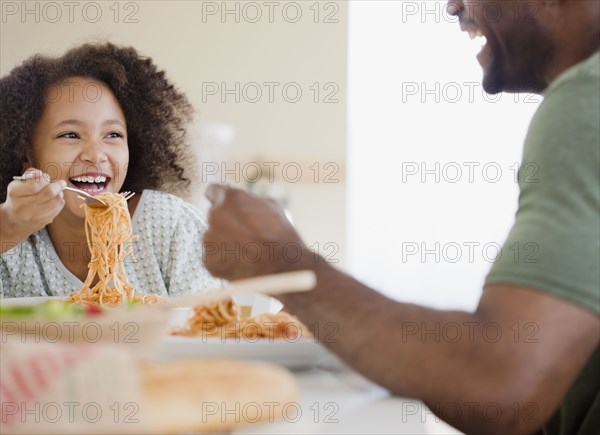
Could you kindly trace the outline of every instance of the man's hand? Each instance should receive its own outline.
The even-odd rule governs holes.
[[[208,217],[209,227],[204,236],[204,261],[207,269],[215,276],[230,280],[234,280],[256,276],[306,268],[316,255],[309,251],[289,221],[280,205],[271,199],[261,198],[241,190],[222,185],[210,185],[205,194],[212,204]]]

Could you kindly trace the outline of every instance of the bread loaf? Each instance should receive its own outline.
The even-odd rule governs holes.
[[[280,367],[260,362],[217,359],[188,359],[157,363],[146,363],[141,366],[142,408],[149,426],[161,433],[206,432],[226,432],[239,425],[253,423],[272,422],[282,417],[282,411],[297,400],[298,391],[294,377],[286,370]]]

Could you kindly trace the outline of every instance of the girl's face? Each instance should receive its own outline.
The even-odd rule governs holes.
[[[93,195],[97,195],[106,192],[119,192],[125,179],[129,158],[126,121],[121,108],[114,95],[106,85],[93,79],[82,77],[71,77],[58,84],[50,86],[47,91],[45,109],[33,132],[33,158],[30,164],[48,174],[53,181],[61,179],[66,181],[68,186],[79,188]],[[65,190],[65,206],[61,214],[68,213],[84,218],[84,210],[80,207],[83,201],[74,193]]]

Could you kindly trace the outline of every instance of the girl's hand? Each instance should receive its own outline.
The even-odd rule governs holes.
[[[22,241],[32,234],[52,222],[62,209],[65,203],[63,196],[63,188],[67,185],[63,179],[52,183],[48,175],[39,170],[30,168],[23,175],[26,180],[15,180],[8,184],[6,202],[0,205],[0,211],[2,219],[1,231],[2,239],[12,242]]]

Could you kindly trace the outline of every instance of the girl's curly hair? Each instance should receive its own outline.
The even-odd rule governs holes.
[[[122,190],[138,192],[148,189],[186,190],[190,182],[184,173],[184,163],[190,155],[185,128],[192,118],[193,108],[183,93],[179,92],[167,79],[164,71],[159,71],[151,58],[141,56],[134,48],[120,47],[110,43],[81,45],[56,58],[37,55],[31,57],[0,80],[0,202],[5,202],[7,187],[13,176],[21,173],[31,154],[32,148],[32,133],[43,112],[46,93],[49,87],[70,77],[79,76],[101,81],[110,88],[122,108],[127,124],[128,142],[130,158],[128,171]]]

